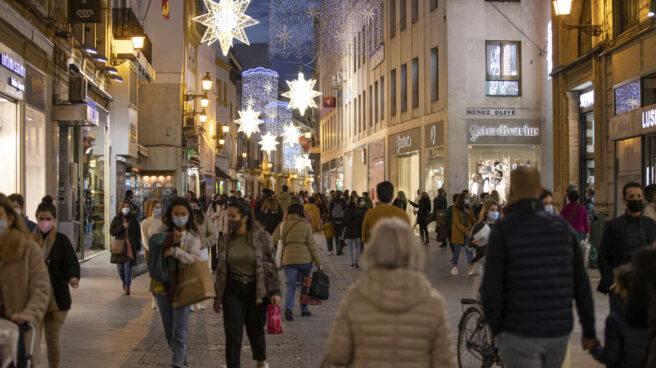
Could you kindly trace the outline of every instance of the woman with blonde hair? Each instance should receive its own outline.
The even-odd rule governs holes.
[[[464,246],[470,273],[472,270],[472,264],[473,254],[467,246],[467,235],[476,221],[473,212],[469,206],[468,200],[466,194],[460,194],[457,199],[453,208],[452,219],[452,228],[451,241],[454,247],[453,257],[452,262],[451,275],[458,275],[458,269],[457,267],[460,251]]]
[[[456,367],[456,361],[444,299],[432,286],[424,274],[425,259],[422,247],[407,223],[397,218],[386,218],[379,221],[373,230],[373,234],[363,258],[366,272],[346,292],[341,302],[329,337],[323,366],[392,366],[396,368],[415,367]]]
[[[277,199],[271,196],[264,200],[261,209],[261,213],[260,218],[262,221],[261,225],[271,236],[280,222],[281,223],[283,219],[283,213],[281,208],[278,203]]]
[[[394,200],[392,204],[393,205],[404,210],[405,212],[407,209],[408,201],[406,196],[404,192],[403,191],[399,191],[396,198]]]

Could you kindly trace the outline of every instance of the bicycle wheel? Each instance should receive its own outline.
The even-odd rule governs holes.
[[[475,307],[470,307],[464,313],[459,324],[457,354],[458,352],[458,362],[460,368],[480,368],[489,366],[487,362],[489,361],[488,352],[489,347],[487,342],[485,321],[482,313],[480,309]]]

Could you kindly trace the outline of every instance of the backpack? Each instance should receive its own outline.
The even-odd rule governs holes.
[[[344,209],[341,203],[339,202],[334,204],[331,214],[332,218],[337,218],[337,219],[345,217],[344,216]]]
[[[149,275],[152,279],[161,283],[165,283],[170,281],[169,265],[168,261],[164,257],[164,248],[169,234],[168,232],[154,234],[149,240],[149,246],[148,269]]]

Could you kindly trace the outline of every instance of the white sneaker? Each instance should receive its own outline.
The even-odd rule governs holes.
[[[471,264],[469,267],[469,276],[474,276],[476,274],[475,269]]]
[[[264,362],[264,366],[263,364],[262,368],[270,368],[267,362]],[[256,368],[258,367],[256,362]]]
[[[453,266],[451,269],[450,274],[456,276],[454,275],[458,275],[458,270],[456,266]]]
[[[334,251],[330,251],[326,254],[329,255],[334,255],[335,254]]]
[[[151,306],[153,310],[157,310],[157,305],[155,300],[152,301],[152,306]]]
[[[195,311],[194,306],[195,305],[191,305],[190,308],[190,312],[194,312]]]

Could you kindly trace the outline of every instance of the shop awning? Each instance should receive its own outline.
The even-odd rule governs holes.
[[[215,168],[215,174],[217,179],[232,180],[237,180],[230,177],[230,176],[220,169],[216,167]]]

